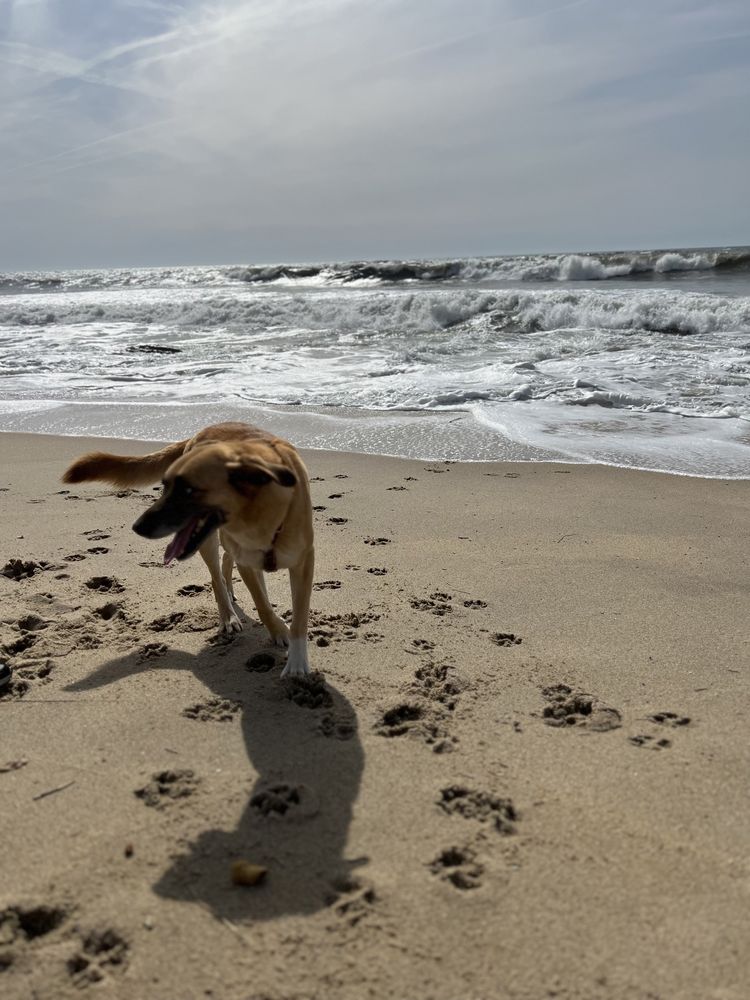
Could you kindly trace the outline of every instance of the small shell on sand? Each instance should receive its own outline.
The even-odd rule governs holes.
[[[231,877],[233,884],[238,885],[252,886],[257,884],[264,879],[267,873],[267,868],[249,862],[243,859],[233,861],[231,868]]]

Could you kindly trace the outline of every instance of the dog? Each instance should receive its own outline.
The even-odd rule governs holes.
[[[207,427],[190,439],[172,444],[154,453],[134,457],[93,452],[78,458],[63,474],[64,483],[103,481],[122,487],[145,485],[163,479],[164,493],[133,523],[133,531],[146,538],[157,539],[173,536],[164,553],[165,564],[186,559],[198,551],[208,567],[223,631],[230,634],[243,629],[234,607],[232,579],[234,565],[250,591],[260,619],[276,646],[288,647],[288,659],[281,678],[304,676],[310,672],[307,649],[308,619],[314,567],[314,545],[312,508],[307,470],[295,448],[288,442],[247,424],[230,422]],[[291,628],[272,610],[263,574],[280,569],[289,570],[292,601]],[[225,552],[220,560],[219,542]]]

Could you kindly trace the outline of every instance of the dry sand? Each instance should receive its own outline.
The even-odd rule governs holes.
[[[750,485],[581,466],[435,464],[321,452],[307,453],[318,526],[311,660],[325,678],[304,688],[283,686],[247,594],[237,587],[246,630],[231,643],[217,640],[215,607],[200,558],[164,570],[160,544],[137,538],[128,527],[155,493],[93,486],[64,491],[58,477],[68,461],[91,445],[83,440],[1,435],[3,566],[14,558],[32,564],[26,578],[0,577],[3,656],[14,668],[14,686],[0,701],[0,996],[57,1000],[81,994],[144,1000],[359,1000],[538,1000],[746,1000],[750,995],[750,829],[748,711]],[[267,867],[266,879],[252,888],[231,885],[230,866],[239,859]],[[288,608],[288,581],[279,573],[270,580],[273,600]],[[146,446],[126,441],[115,450],[137,452]]]

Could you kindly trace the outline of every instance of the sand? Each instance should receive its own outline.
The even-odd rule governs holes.
[[[198,557],[165,570],[160,545],[137,537],[129,526],[155,494],[91,485],[65,490],[58,477],[68,461],[91,445],[82,439],[0,435],[4,565],[20,559],[0,580],[3,657],[14,669],[13,686],[0,702],[0,996],[44,1000],[93,995],[141,1000],[359,1000],[538,1000],[744,1000],[750,995],[749,582],[750,485],[585,466],[436,464],[323,452],[306,452],[316,508],[317,557],[311,659],[319,675],[308,685],[287,687],[242,584],[237,589],[246,629],[230,643],[221,640],[206,571]],[[243,860],[267,871],[255,885],[232,884],[232,864]],[[272,599],[287,610],[288,582],[280,572],[269,579]],[[111,442],[114,451],[142,452],[142,443]]]

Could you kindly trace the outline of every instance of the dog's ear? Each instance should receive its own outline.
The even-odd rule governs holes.
[[[259,459],[250,460],[243,459],[226,462],[230,484],[241,492],[245,492],[249,488],[261,487],[271,482],[290,488],[297,484],[297,479],[293,472],[281,464],[267,463]]]

